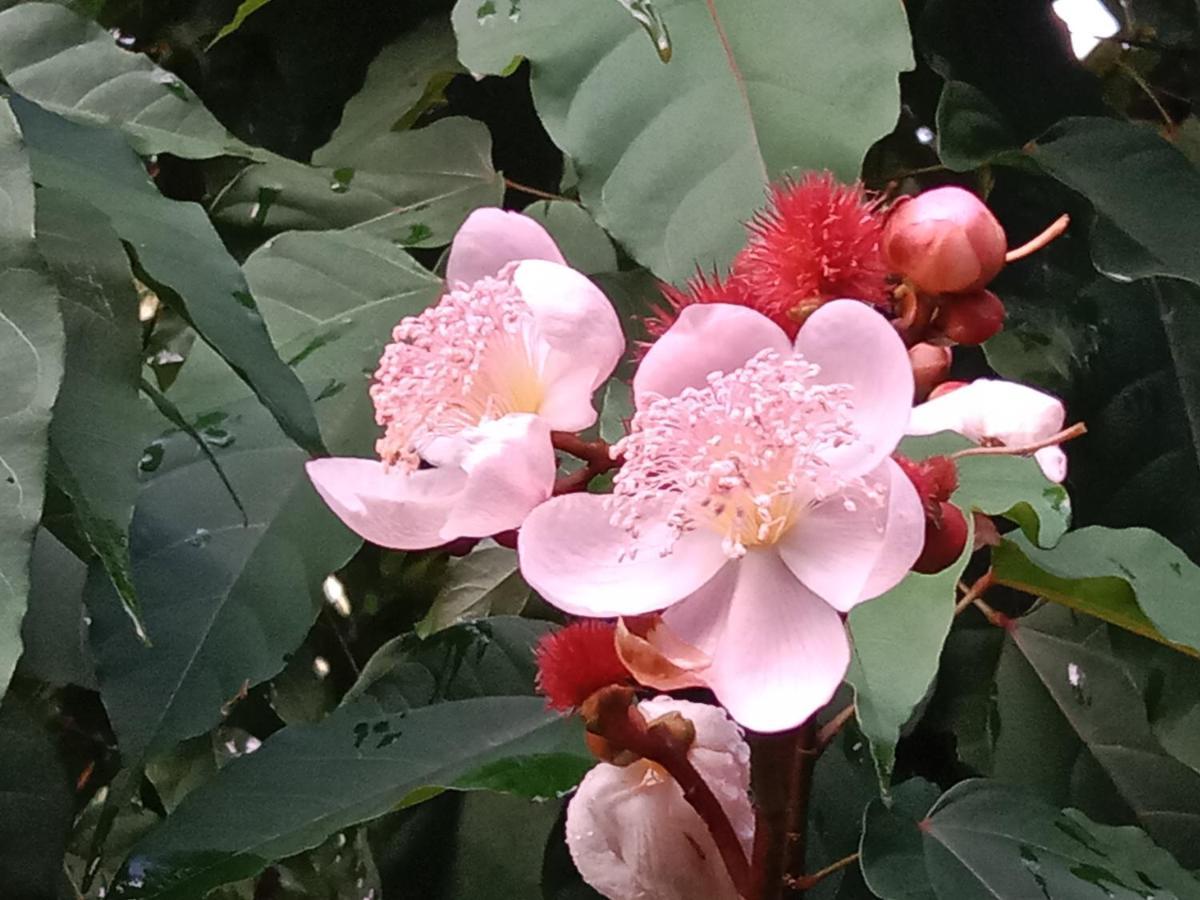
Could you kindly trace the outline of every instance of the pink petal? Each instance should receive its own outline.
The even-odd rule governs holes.
[[[1066,477],[1068,465],[1066,455],[1060,447],[1054,446],[1040,449],[1033,454],[1046,478],[1051,481],[1061,483]]]
[[[604,496],[581,493],[559,496],[536,508],[525,521],[518,538],[519,565],[524,579],[551,604],[572,614],[591,616],[635,615],[664,608],[691,594],[717,572],[726,561],[717,531],[700,528],[685,535],[665,554],[654,548],[668,546],[666,522],[646,523],[635,558],[621,557],[632,547],[628,532],[612,525]]]
[[[465,221],[456,234],[451,246],[446,271],[446,282],[452,286],[460,283],[471,284],[483,278],[494,277],[508,263],[519,260],[538,259],[564,264],[565,260],[556,244],[544,228],[534,220],[519,213],[489,207],[475,210]]]
[[[592,401],[595,392],[593,371],[589,368],[570,368],[568,355],[557,351],[550,351],[556,372],[543,382],[543,395],[537,411],[539,416],[545,420],[551,429],[556,431],[577,432],[591,427],[599,417]]]
[[[860,439],[832,453],[831,460],[842,470],[850,474],[868,473],[894,451],[908,424],[914,391],[912,369],[904,344],[890,323],[866,304],[852,300],[837,300],[821,306],[804,324],[797,335],[795,348],[798,353],[821,368],[819,380],[825,383],[851,384],[852,421]]]
[[[518,527],[535,507],[549,499],[553,490],[557,467],[548,425],[536,415],[512,414],[463,431],[458,435],[470,445],[460,465],[466,473],[465,487],[459,500],[451,511],[443,528],[444,540],[460,537],[482,537]]]
[[[585,276],[567,266],[541,260],[530,260],[519,265],[513,275],[513,282],[533,312],[537,333],[546,346],[560,355],[558,360],[549,360],[544,373],[551,377],[582,369],[591,373],[591,386],[593,390],[609,377],[625,349],[625,339],[616,313],[607,297]]]
[[[864,478],[870,486],[878,485],[885,493],[882,506],[854,490],[840,496],[834,496],[805,514],[784,536],[777,546],[779,554],[797,579],[837,610],[847,612],[857,604],[885,592],[901,580],[915,562],[923,547],[925,515],[915,488],[896,463],[890,458]],[[853,508],[845,506],[848,498]]]
[[[954,431],[976,442],[989,438],[1013,445],[1035,442],[1050,436],[1062,429],[1065,418],[1065,410],[1061,402],[1053,396],[1021,384],[993,379],[978,379],[971,383],[913,408],[907,432],[916,435],[932,434],[941,431]]]
[[[633,381],[635,403],[641,406],[646,395],[675,396],[688,387],[701,388],[707,384],[707,375],[717,371],[728,373],[739,368],[762,349],[773,349],[786,356],[790,350],[787,336],[780,327],[761,314],[742,306],[713,303],[687,306],[664,335],[652,345],[639,366]]]
[[[462,495],[467,479],[463,470],[448,468],[419,470],[408,474],[396,469],[387,472],[380,461],[343,457],[331,457],[308,461],[306,471],[318,493],[335,514],[352,530],[370,542],[394,549],[415,550],[435,547],[447,542],[442,533],[451,511]]]
[[[710,668],[702,675],[736,721],[748,728],[762,732],[776,732],[798,726],[829,701],[844,677],[850,658],[849,645],[840,616],[834,609],[800,583],[775,552],[751,550],[738,564],[736,584],[730,597]],[[664,617],[681,638],[696,645],[704,637],[679,630],[684,618],[668,614]],[[711,608],[715,598],[705,598]]]

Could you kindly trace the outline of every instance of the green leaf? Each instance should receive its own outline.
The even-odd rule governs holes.
[[[570,266],[586,274],[617,271],[618,267],[617,255],[611,241],[603,230],[579,204],[560,200],[535,202],[523,210],[524,214],[539,222],[554,239]]]
[[[922,831],[915,826],[942,794],[937,787],[921,778],[913,778],[894,787],[890,807],[878,798],[873,799],[865,811],[861,844],[861,862],[866,883],[875,895],[886,900],[936,900],[926,869]]]
[[[152,646],[139,645],[114,605],[107,580],[90,573],[87,596],[102,696],[124,755],[130,760],[207,730],[220,720],[223,706],[245,688],[271,677],[283,668],[285,656],[301,643],[321,606],[321,581],[346,562],[361,542],[327,510],[304,474],[305,454],[289,443],[259,406],[249,401],[226,411],[226,417],[212,425],[223,433],[218,459],[246,508],[245,520],[206,459],[187,436],[178,434],[158,444],[161,461],[138,497],[131,533],[133,573]]]
[[[918,897],[936,897],[942,900],[985,900],[1046,897],[1056,900],[1105,900],[1167,896],[1183,900],[1200,898],[1200,884],[1137,828],[1100,826],[1075,810],[1060,811],[1017,790],[979,779],[960,782],[942,796],[925,817],[909,808],[885,809],[877,800],[868,813],[862,846],[863,864],[869,885],[884,900],[911,900]]]
[[[1018,142],[1005,123],[1001,112],[983,92],[964,82],[950,80],[946,82],[940,97],[936,113],[938,155],[945,166],[954,171],[969,171],[991,163],[995,158],[1016,148]]]
[[[460,116],[441,120],[415,131],[385,133],[332,154],[324,154],[321,167],[284,160],[246,167],[220,195],[211,209],[216,220],[240,228],[265,229],[272,233],[293,229],[315,230],[350,227],[409,247],[436,247],[446,244],[468,214],[479,206],[498,205],[503,197],[503,179],[491,166],[491,137],[483,124]]]
[[[29,584],[29,563],[35,531],[42,513],[49,424],[63,369],[64,336],[55,287],[43,271],[34,246],[34,184],[20,129],[7,103],[0,98],[0,261],[0,400],[0,695],[7,687],[21,652],[20,632]]]
[[[529,599],[530,589],[518,571],[516,551],[500,546],[478,547],[467,555],[453,561],[447,566],[446,581],[423,620],[417,624],[416,631],[423,637],[456,624],[493,615],[519,615]]]
[[[1200,174],[1184,155],[1150,127],[1113,118],[1067,118],[1042,135],[1028,152],[1044,171],[1086,197],[1101,215],[1159,262],[1156,272],[1200,282],[1200,230],[1193,213],[1200,201]]]
[[[459,0],[452,14],[462,62],[475,73],[501,74],[518,55],[530,61],[534,103],[550,136],[573,160],[580,174],[579,193],[598,223],[656,275],[669,280],[683,280],[700,268],[726,265],[746,240],[742,225],[763,202],[766,182],[790,170],[829,169],[848,180],[857,177],[865,150],[893,128],[899,113],[897,74],[913,65],[904,9],[887,0],[864,0],[814,7],[778,0],[749,4],[735,0],[670,0],[655,5],[670,30],[673,57],[665,66],[637,23],[619,3],[584,0],[524,0],[518,16],[494,14],[494,4]]]
[[[344,700],[348,703],[367,697],[376,701],[384,711],[391,713],[440,702],[487,696],[533,696],[536,671],[533,652],[538,640],[554,629],[549,623],[509,616],[499,616],[470,623],[455,625],[423,639],[416,635],[404,635],[388,641],[373,655]]]
[[[627,424],[634,412],[631,386],[618,378],[611,378],[605,386],[599,419],[599,432],[601,439],[611,444],[623,438],[627,432]]]
[[[1183,645],[1200,654],[1200,611],[1195,602],[1195,586],[1200,578],[1200,570],[1176,547],[1156,532],[1142,528],[1112,529],[1094,525],[1067,534],[1054,550],[1041,549],[1018,537],[997,549],[993,565],[996,580],[1098,617],[1153,639]]]
[[[1010,630],[1011,638],[1036,673],[1061,712],[1148,833],[1189,868],[1200,866],[1200,774],[1168,755],[1152,733],[1143,699],[1123,665],[1091,635],[1089,626],[1052,608],[1017,620]]]
[[[439,298],[443,282],[416,263],[405,250],[387,241],[358,232],[292,232],[277,236],[252,253],[242,270],[280,352],[299,378],[314,389],[320,409],[323,400],[330,400],[355,419],[352,435],[344,441],[326,419],[326,438],[335,452],[369,452],[378,433],[367,400],[367,385],[396,323],[405,316],[417,314]],[[204,413],[244,396],[244,390],[228,378],[226,369],[214,353],[198,348],[191,353],[171,391],[172,400],[191,413]],[[363,401],[361,409],[352,409],[345,399],[357,396]]]
[[[1034,459],[1011,456],[968,456],[956,460],[960,483],[952,498],[961,509],[1002,516],[1019,525],[1027,537],[1043,546],[1055,546],[1070,525],[1071,505],[1066,490],[1060,485],[1048,480]],[[913,459],[923,459],[933,455],[946,455],[975,446],[969,441],[949,431],[935,435],[905,438],[898,451]]]
[[[29,607],[22,624],[23,651],[17,670],[19,675],[35,678],[55,686],[73,684],[92,690],[97,690],[94,659],[87,638],[83,593],[88,567],[46,529],[41,528],[35,539],[30,569]]]
[[[395,715],[381,715],[368,701],[345,707],[317,725],[289,726],[268,739],[258,751],[235,761],[185,799],[178,810],[133,849],[115,887],[123,897],[162,900],[193,898],[218,885],[256,874],[270,862],[315,846],[336,831],[382,815],[426,788],[475,786],[484,774],[506,760],[512,765],[548,758],[575,761],[574,769],[555,789],[568,790],[589,763],[577,720],[561,718],[547,711],[540,697],[489,697],[438,704]]]
[[[267,5],[271,0],[243,0],[236,9],[232,19],[222,27],[216,36],[208,45],[209,50],[224,38],[237,31],[248,17]]]
[[[928,690],[937,672],[941,650],[953,622],[957,583],[971,555],[973,528],[969,528],[966,542],[958,561],[935,575],[908,574],[896,587],[879,597],[853,608],[847,620],[852,646],[852,659],[845,679],[854,686],[856,718],[871,745],[881,789],[886,793],[890,784],[900,732]]]
[[[110,33],[93,21],[58,3],[24,3],[0,13],[0,73],[14,90],[45,109],[78,122],[120,129],[139,153],[149,155],[165,151],[184,158],[203,159],[227,154],[263,158],[271,156],[234,138],[178,77],[154,64],[146,55],[121,50]]]
[[[533,802],[517,797],[480,792],[465,795],[459,821],[455,854],[450,870],[447,900],[494,900],[501,897],[534,899],[540,897],[542,858],[547,839],[561,811],[559,803]],[[511,827],[519,822],[520,828]]]
[[[132,249],[142,270],[157,284],[164,299],[178,298],[187,317],[199,333],[256,393],[291,438],[313,454],[324,451],[311,404],[295,374],[279,359],[237,263],[229,254],[200,205],[167,200],[154,188],[137,156],[113,133],[67,122],[23,101],[13,100],[30,148],[34,176],[39,184],[69,193],[106,214],[112,227]]]
[[[442,16],[433,16],[382,49],[368,68],[361,90],[345,105],[340,123],[327,143],[312,154],[314,164],[337,166],[346,154],[352,155],[364,144],[387,132],[405,129],[426,109],[435,102],[454,74],[461,71],[457,58],[454,36],[448,19]]]
[[[123,604],[139,629],[137,602],[129,572],[128,529],[138,488],[137,465],[149,437],[149,414],[138,396],[141,367],[141,326],[137,314],[138,299],[123,247],[101,212],[68,194],[46,189],[38,193],[37,225],[39,249],[59,290],[66,341],[65,370],[51,425],[51,478],[72,501],[80,528],[111,578]]]
[[[74,815],[74,797],[69,774],[60,759],[53,739],[37,719],[9,699],[0,713],[0,880],[6,896],[28,900],[55,900],[59,895],[56,888],[62,877],[63,859]]]

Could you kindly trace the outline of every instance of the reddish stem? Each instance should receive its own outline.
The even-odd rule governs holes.
[[[603,440],[585,441],[574,434],[556,431],[551,433],[553,447],[558,450],[584,461],[585,465],[571,474],[558,479],[555,484],[553,494],[557,495],[581,491],[585,490],[593,478],[619,467],[623,461],[622,457],[613,458],[610,445]]]
[[[1010,263],[1026,257],[1046,246],[1065,232],[1070,222],[1070,216],[1064,213],[1042,232],[1026,243],[1008,252],[1005,257],[1005,262]]]

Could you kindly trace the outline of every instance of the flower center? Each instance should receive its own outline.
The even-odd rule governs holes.
[[[496,278],[488,278],[449,290],[438,303],[416,316],[404,317],[393,331],[393,342],[386,347],[370,390],[378,424],[386,429],[375,448],[384,462],[414,468],[420,463],[420,450],[436,437],[451,435],[482,422],[516,412],[537,413],[543,399],[540,365],[531,348],[532,313],[505,270]]]
[[[826,462],[829,451],[857,439],[849,420],[851,387],[816,383],[819,368],[800,357],[764,350],[734,372],[710,374],[704,389],[689,388],[676,397],[654,399],[635,414],[629,435],[614,448],[626,457],[609,500],[613,524],[626,529],[634,540],[633,555],[643,522],[662,519],[663,504],[667,505],[667,522],[675,540],[698,527],[710,527],[722,534],[725,553],[731,558],[741,558],[748,548],[775,544],[808,509],[844,489],[849,483]]]

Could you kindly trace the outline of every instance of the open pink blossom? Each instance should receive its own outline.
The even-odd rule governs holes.
[[[738,896],[706,824],[685,798],[679,785],[658,766],[643,759],[625,767],[601,762],[586,775],[567,807],[566,840],[573,859],[584,880],[609,900],[737,900]],[[737,726],[718,707],[661,697],[639,703],[638,708],[648,721],[676,711],[692,722],[697,737],[687,756],[716,796],[749,857],[753,842],[754,814],[748,795],[750,751]]]
[[[489,208],[475,211],[458,231],[448,256],[447,291],[435,306],[399,322],[382,357],[371,392],[378,424],[386,430],[376,445],[380,460],[333,457],[308,462],[307,473],[323,499],[350,528],[374,543],[398,549],[425,549],[462,537],[480,537],[518,527],[531,509],[551,496],[557,467],[549,433],[554,430],[575,431],[588,427],[597,419],[591,396],[612,371],[624,348],[624,338],[611,303],[585,276],[568,267],[553,240],[535,221],[519,214]]]
[[[910,416],[914,380],[904,346],[889,322],[863,303],[838,300],[814,311],[792,344],[777,324],[745,307],[714,303],[691,306],[647,353],[634,379],[635,412],[628,437],[616,447],[626,458],[610,495],[574,494],[555,498],[534,511],[523,526],[518,545],[521,569],[528,582],[552,603],[576,615],[627,616],[665,609],[662,620],[677,638],[706,655],[708,665],[689,668],[709,685],[737,721],[758,731],[781,731],[802,722],[832,697],[849,663],[849,646],[840,614],[896,585],[922,549],[924,520],[921,504],[908,478],[890,458]]]
[[[909,435],[926,435],[944,431],[954,431],[977,443],[988,445],[1025,445],[1043,440],[1061,431],[1065,420],[1065,410],[1061,401],[1050,395],[1025,385],[994,379],[977,379],[969,384],[944,393],[914,408],[908,427]],[[1067,457],[1059,446],[1051,446],[1035,451],[1034,456],[1046,477],[1055,482],[1063,482],[1067,472]]]

